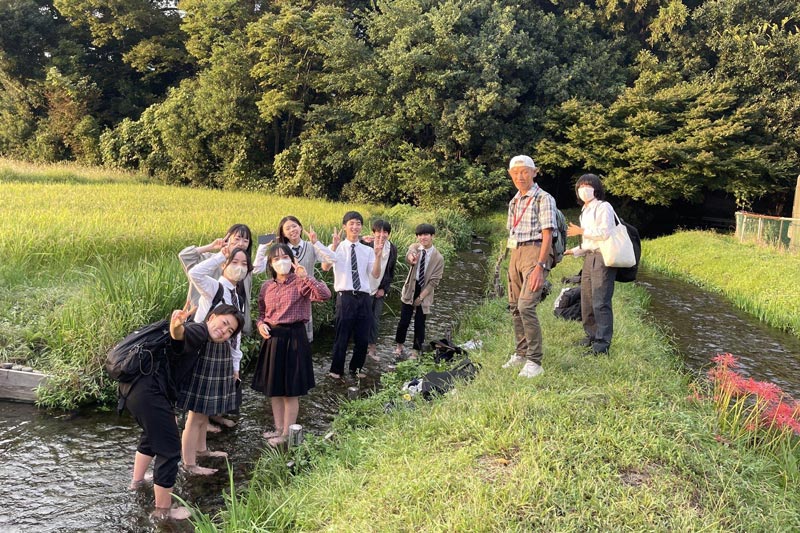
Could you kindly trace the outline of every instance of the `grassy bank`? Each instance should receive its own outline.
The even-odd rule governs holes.
[[[739,307],[771,325],[800,335],[800,289],[794,281],[800,279],[800,262],[797,255],[767,247],[739,243],[733,236],[701,231],[686,231],[657,239],[643,242],[643,264],[647,267],[690,282],[724,295]]]
[[[178,251],[191,244],[207,244],[236,222],[248,223],[255,235],[275,232],[279,218],[292,213],[317,230],[322,240],[328,243],[333,229],[340,226],[342,213],[352,209],[360,210],[366,221],[381,216],[394,224],[392,240],[402,249],[414,240],[414,225],[424,221],[438,226],[437,246],[446,256],[469,241],[470,226],[459,214],[449,210],[423,212],[407,206],[356,205],[301,198],[283,198],[259,193],[179,188],[147,182],[141,175],[61,165],[43,166],[0,160],[0,183],[3,193],[0,209],[0,360],[28,364],[54,375],[39,397],[43,407],[70,408],[93,401],[110,402],[115,398],[115,384],[106,380],[101,366],[108,348],[137,326],[167,316],[170,310],[183,305],[188,283],[177,258]]]
[[[294,476],[284,467],[287,458],[268,453],[260,460],[248,489],[240,492],[216,521],[202,517],[198,531],[700,531],[791,531],[800,529],[800,496],[793,488],[798,479],[775,462],[753,451],[729,445],[713,431],[715,418],[709,405],[688,400],[688,379],[662,336],[642,319],[647,297],[641,288],[618,284],[615,296],[615,341],[610,357],[585,357],[575,344],[583,335],[580,323],[557,320],[552,313],[552,298],[543,303],[539,312],[545,337],[544,375],[531,381],[516,377],[516,372],[499,368],[513,349],[513,335],[504,300],[489,300],[465,317],[457,332],[457,339],[481,338],[484,342],[482,351],[471,354],[483,367],[474,381],[433,402],[414,401],[414,408],[384,413],[383,404],[401,393],[384,391],[378,400],[349,403],[333,424],[337,435],[330,443],[315,439],[293,453],[297,466]],[[552,275],[554,281],[578,271],[580,262],[569,257]],[[398,376],[386,376],[388,388],[415,371],[401,365]]]

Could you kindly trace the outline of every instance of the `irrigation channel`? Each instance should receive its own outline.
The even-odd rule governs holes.
[[[697,286],[650,271],[640,271],[636,282],[648,290],[650,297],[648,313],[655,324],[665,327],[690,370],[699,374],[710,368],[712,357],[719,353],[731,353],[738,357],[743,375],[762,381],[771,381],[796,399],[800,399],[800,338],[767,325],[736,307],[721,295],[704,290]]]
[[[131,474],[133,456],[140,431],[129,414],[101,413],[94,411],[58,416],[41,412],[29,405],[0,401],[0,498],[3,508],[0,518],[0,531],[70,532],[75,531],[191,531],[191,524],[166,523],[155,528],[147,516],[153,505],[151,486],[132,492],[127,490]],[[386,306],[398,316],[383,315],[378,350],[382,358],[380,363],[367,359],[367,378],[357,381],[354,377],[336,381],[327,376],[333,337],[331,327],[317,332],[313,345],[316,386],[307,397],[302,398],[299,420],[305,431],[318,435],[326,434],[341,401],[347,398],[349,387],[357,386],[363,395],[377,386],[380,374],[391,370],[394,333],[399,318],[400,298],[395,290]],[[437,290],[434,310],[427,323],[427,340],[443,338],[460,314],[481,300],[485,292],[487,276],[486,255],[490,247],[482,241],[473,241],[471,251],[462,252],[446,266],[444,277]],[[264,397],[250,389],[252,366],[243,373],[244,397],[237,427],[208,437],[209,449],[228,451],[237,487],[245,487],[251,470],[266,445],[262,433],[271,422],[271,412]],[[201,464],[221,469],[216,475],[190,479],[179,474],[175,492],[209,513],[221,508],[228,483],[224,460],[210,458]]]

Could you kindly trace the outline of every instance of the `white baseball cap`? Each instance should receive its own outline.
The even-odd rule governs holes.
[[[536,169],[537,168],[533,160],[529,156],[523,155],[519,155],[512,158],[509,163],[509,170],[513,169],[513,168],[522,166],[531,168]]]

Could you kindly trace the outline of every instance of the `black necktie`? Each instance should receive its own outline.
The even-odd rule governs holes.
[[[239,304],[239,300],[235,288],[233,289],[229,289],[231,296],[231,302],[234,307],[241,312],[243,311]]]
[[[425,281],[425,270],[426,254],[426,250],[423,249],[422,252],[419,264],[419,274],[418,285],[420,288],[424,287]]]
[[[354,291],[359,291],[361,287],[359,275],[358,271],[358,267],[356,254],[355,243],[351,244],[351,265],[352,285]]]

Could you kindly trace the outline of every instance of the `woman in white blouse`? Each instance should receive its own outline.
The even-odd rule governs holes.
[[[583,346],[590,347],[594,355],[607,354],[610,346],[613,334],[613,320],[612,301],[616,272],[616,268],[605,266],[598,242],[608,239],[612,229],[616,226],[614,209],[605,199],[605,192],[600,178],[593,174],[584,174],[576,182],[576,194],[583,204],[580,217],[580,226],[570,223],[567,232],[568,236],[582,236],[582,244],[564,253],[585,258],[581,275],[581,309],[582,321],[586,337],[579,343]]]

